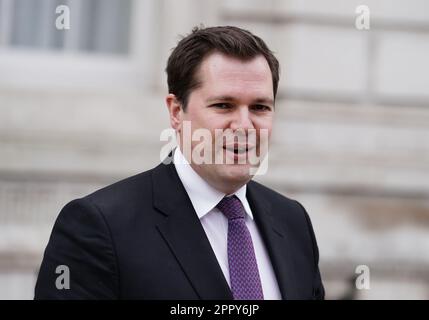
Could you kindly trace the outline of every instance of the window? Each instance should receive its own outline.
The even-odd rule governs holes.
[[[18,87],[29,86],[33,88],[40,86],[55,89],[56,86],[65,87],[112,86],[127,87],[131,85],[141,89],[144,80],[151,77],[147,75],[154,47],[150,45],[156,35],[153,19],[157,12],[157,0],[0,0],[0,86],[9,86]],[[70,10],[70,30],[60,30],[56,28],[55,21],[61,13],[56,13],[56,8],[61,5],[66,5]]]
[[[48,49],[112,53],[128,53],[129,40],[131,0],[125,0],[8,0],[0,0],[2,27],[2,45],[20,48]],[[55,9],[61,5],[67,5],[70,9],[70,30],[58,30],[55,26],[55,20],[59,15]]]

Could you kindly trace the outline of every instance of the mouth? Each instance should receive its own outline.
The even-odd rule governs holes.
[[[245,154],[254,148],[254,146],[244,145],[227,145],[229,146],[224,145],[223,148],[225,150],[235,154],[236,155],[243,155]]]

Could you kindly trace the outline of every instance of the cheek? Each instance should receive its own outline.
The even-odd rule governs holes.
[[[261,145],[267,143],[271,140],[272,126],[272,118],[265,118],[263,119],[257,119],[260,120],[254,123],[255,128],[257,131],[257,139],[256,144]]]
[[[257,118],[253,120],[254,125],[256,130],[264,129],[268,130],[270,136],[271,134],[273,122],[272,116],[266,116],[268,117],[263,117]]]
[[[216,129],[220,129],[223,130],[228,128],[228,118],[224,116],[207,112],[202,120],[203,122],[202,121],[203,126],[209,130],[210,130],[214,137],[215,131]]]
[[[193,129],[195,126],[195,129],[201,128],[205,128],[211,130],[218,127],[221,123],[220,119],[214,115],[210,113],[210,110],[205,109],[201,108],[201,109],[193,111],[188,114],[188,120],[192,120]]]

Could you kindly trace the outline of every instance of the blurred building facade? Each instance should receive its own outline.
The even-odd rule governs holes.
[[[246,28],[263,38],[279,58],[282,68],[268,174],[256,178],[280,192],[303,203],[310,214],[319,244],[321,269],[328,298],[383,299],[429,299],[429,37],[429,2],[422,0],[399,1],[367,0],[364,4],[370,8],[370,30],[359,30],[355,27],[356,9],[363,2],[351,0],[222,0],[84,0],[0,0],[0,299],[20,298],[31,299],[38,268],[55,219],[62,207],[72,199],[83,196],[105,185],[155,166],[159,161],[161,131],[169,127],[168,114],[164,102],[166,91],[165,64],[170,51],[179,39],[196,25],[235,25]],[[70,30],[55,30],[56,9],[59,4],[70,7]],[[357,290],[353,283],[359,265],[369,266],[370,274],[370,289]]]

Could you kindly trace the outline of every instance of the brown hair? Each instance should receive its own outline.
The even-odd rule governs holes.
[[[249,31],[233,26],[219,26],[215,27],[195,27],[190,34],[180,40],[172,52],[168,60],[166,70],[167,74],[168,92],[174,94],[183,105],[184,110],[186,110],[187,100],[192,90],[202,84],[196,78],[196,72],[203,60],[208,54],[216,51],[231,56],[244,60],[248,60],[262,54],[266,59],[270,68],[272,76],[274,96],[276,96],[279,79],[279,62],[262,39],[254,35]]]

